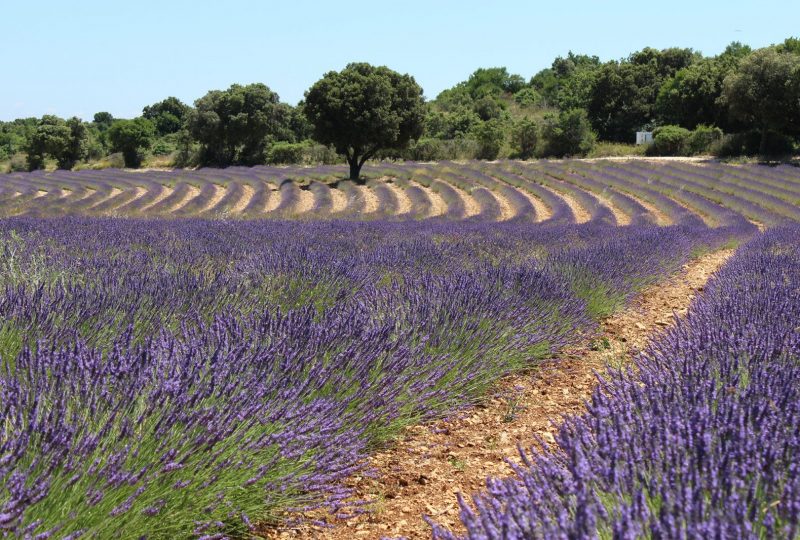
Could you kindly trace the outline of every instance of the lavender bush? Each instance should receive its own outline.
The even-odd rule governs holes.
[[[691,307],[687,315],[659,337],[636,360],[632,370],[607,372],[583,415],[566,420],[556,438],[557,446],[545,451],[522,452],[523,462],[512,479],[487,480],[486,491],[474,496],[471,504],[461,500],[461,518],[467,529],[466,539],[544,538],[797,538],[800,533],[800,430],[800,229],[796,227],[771,230],[748,243],[727,263]],[[458,536],[434,524],[434,538],[453,539]]]

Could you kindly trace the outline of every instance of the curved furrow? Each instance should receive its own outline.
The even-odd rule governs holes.
[[[299,206],[300,190],[294,182],[290,180],[285,180],[279,185],[280,202],[274,210],[274,214],[287,215],[291,213],[295,213],[295,209]]]
[[[127,185],[123,188],[119,188],[119,192],[103,201],[93,206],[90,210],[92,214],[102,215],[117,214],[121,208],[135,200],[141,193],[137,190],[138,186],[133,186]]]
[[[131,202],[126,206],[125,211],[132,215],[139,215],[143,214],[162,201],[172,193],[173,188],[157,183],[149,188],[146,193],[139,198]]]
[[[542,183],[541,187],[551,192],[555,196],[561,198],[569,207],[575,219],[575,223],[580,224],[586,223],[590,221],[592,216],[591,215],[584,206],[579,203],[576,198],[571,195],[567,190],[561,191],[557,190],[547,183]],[[616,220],[618,224],[624,224],[619,222],[618,217]]]
[[[329,186],[318,181],[313,180],[309,186],[309,191],[313,194],[314,202],[313,206],[310,211],[317,216],[328,216],[331,214],[333,206],[333,198],[331,194],[331,190]]]
[[[272,190],[271,185],[263,181],[258,181],[253,188],[253,192],[248,202],[242,210],[242,215],[248,217],[262,217],[266,214],[269,201],[278,198],[278,195]]]
[[[494,177],[513,186],[534,197],[531,201],[536,210],[538,222],[567,223],[576,223],[576,218],[572,210],[564,200],[539,184],[532,180],[503,167],[498,167]],[[542,202],[544,206],[538,206],[538,201]]]
[[[756,186],[760,190],[775,196],[788,203],[796,205],[800,205],[800,185],[795,185],[781,181],[777,181],[769,175],[762,172],[757,172],[745,167],[720,164],[719,172],[726,178],[733,178],[735,183],[750,186]],[[761,167],[768,168],[767,166],[761,165]]]
[[[443,197],[428,186],[426,186],[412,180],[409,183],[409,189],[414,188],[420,190],[424,195],[430,205],[423,204],[428,210],[420,216],[423,218],[438,218],[444,216],[448,210],[447,204]]]
[[[238,216],[243,215],[255,195],[256,191],[249,183],[237,182],[235,185],[237,189],[231,189],[231,184],[229,184],[229,191],[232,193],[239,191],[239,196],[233,204],[229,208],[230,214]]]
[[[219,186],[212,182],[204,182],[200,188],[193,185],[193,195],[188,198],[179,206],[172,209],[172,213],[176,216],[186,217],[189,216],[195,216],[209,209],[213,206],[215,199],[218,202],[221,197],[219,194]]]
[[[178,209],[182,206],[199,191],[196,187],[184,182],[180,182],[171,188],[167,188],[169,191],[163,194],[164,196],[157,202],[143,209],[143,212],[150,214],[171,214],[173,210]]]
[[[368,186],[378,199],[378,212],[383,215],[392,217],[397,215],[399,206],[397,195],[384,183],[380,183],[373,181],[368,183]]]
[[[771,209],[753,200],[753,191],[745,188],[735,188],[712,176],[694,171],[688,171],[667,165],[660,168],[672,178],[684,183],[687,189],[694,191],[706,197],[738,212],[751,220],[772,226],[779,225],[787,221],[787,216],[782,216]],[[800,219],[800,211],[798,211],[798,219]]]
[[[632,171],[609,166],[603,169],[603,181],[608,183],[615,190],[635,203],[634,211],[638,211],[640,207],[649,215],[652,222],[659,225],[666,225],[672,223],[686,223],[690,221],[699,223],[700,217],[695,214],[691,214],[687,209],[657,190],[648,187],[650,179],[644,178],[639,178],[635,181],[631,180]]]
[[[496,189],[496,194],[501,201],[505,201],[505,206],[510,214],[508,219],[512,221],[525,222],[535,222],[537,215],[535,207],[530,198],[525,196],[520,190],[513,188],[498,181],[498,186]]]
[[[413,185],[408,185],[405,189],[405,193],[407,196],[411,205],[410,216],[417,219],[426,217],[431,214],[432,206],[431,202],[426,192],[421,187]]]
[[[488,222],[501,221],[503,217],[503,210],[499,202],[487,188],[483,187],[475,187],[470,194],[478,205],[479,209],[478,213],[471,216],[468,219],[481,222]]]
[[[361,191],[358,188],[352,181],[346,180],[339,182],[337,187],[345,196],[347,202],[345,208],[342,212],[345,216],[354,217],[362,215],[365,207],[365,201]]]
[[[412,207],[412,202],[407,192],[406,184],[402,184],[398,181],[391,182],[390,181],[385,184],[394,194],[397,202],[396,216],[400,218],[416,217]]]
[[[239,180],[231,179],[226,181],[225,188],[218,186],[217,194],[218,200],[212,199],[212,201],[204,212],[207,215],[222,217],[240,213],[242,208],[245,206],[247,201],[242,202],[246,194],[243,183]],[[239,208],[238,212],[234,209]]]
[[[561,168],[565,165],[548,163],[544,166],[547,174],[551,176],[590,192],[604,205],[608,207],[614,214],[618,225],[639,224],[652,224],[657,220],[645,207],[619,187],[618,179],[591,164],[582,163],[572,170]]]
[[[337,182],[336,186],[331,186],[330,190],[331,202],[331,214],[340,215],[346,212],[348,201],[347,194],[343,190],[339,189],[338,182]]]

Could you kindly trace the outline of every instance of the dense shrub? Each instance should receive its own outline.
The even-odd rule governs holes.
[[[480,159],[493,160],[498,157],[503,145],[505,137],[505,131],[502,124],[499,120],[494,119],[489,121],[478,124],[473,130],[473,135],[478,145],[476,158]]]
[[[514,151],[517,158],[526,159],[533,157],[539,139],[538,128],[536,123],[528,118],[524,118],[514,123],[511,133],[511,140]]]
[[[271,164],[281,164],[302,163],[306,147],[306,144],[300,143],[277,142],[271,145],[268,150],[267,157],[267,162]]]
[[[792,154],[794,146],[792,140],[786,135],[772,131],[766,132],[766,144],[764,145],[764,135],[756,129],[744,132],[726,135],[710,148],[711,153],[719,157],[751,156],[760,155],[762,146],[766,148],[766,156],[778,156]]]
[[[688,129],[679,126],[667,125],[655,129],[653,142],[649,147],[647,151],[648,155],[668,156],[678,156],[686,154],[686,145],[691,133]]]
[[[708,153],[714,144],[722,139],[723,133],[721,129],[711,126],[699,125],[690,134],[686,141],[686,149],[689,154],[694,155]]]
[[[596,142],[596,136],[591,127],[586,111],[578,108],[560,113],[557,117],[551,114],[546,116],[541,136],[542,142],[540,153],[541,157],[585,156],[591,151]]]

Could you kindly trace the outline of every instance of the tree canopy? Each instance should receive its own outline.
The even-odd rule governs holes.
[[[175,97],[171,96],[159,102],[143,108],[142,117],[151,120],[154,124],[159,135],[164,135],[177,132],[182,128],[185,117],[191,108]]]
[[[30,137],[26,148],[29,171],[44,168],[45,157],[49,155],[56,160],[59,169],[70,169],[80,160],[86,157],[88,136],[86,127],[79,118],[73,117],[66,121],[53,115],[45,115],[38,123]]]
[[[796,134],[800,132],[800,55],[787,52],[783,53],[774,48],[767,48],[756,51],[742,61],[737,70],[725,78],[721,99],[729,106],[730,114],[750,128],[761,132],[761,143],[760,152],[765,155],[770,150],[767,146],[770,131]]]
[[[126,167],[136,168],[140,166],[144,151],[151,147],[156,131],[155,127],[152,121],[141,117],[131,120],[116,120],[109,130],[108,134],[111,144],[112,151],[122,152]]]
[[[350,167],[350,179],[358,179],[364,162],[382,150],[403,148],[422,135],[425,110],[421,88],[410,75],[402,75],[384,66],[376,67],[366,63],[351,63],[340,72],[332,71],[327,73],[305,93],[304,111],[313,128],[313,136],[320,143],[333,146],[340,154],[344,155]]]

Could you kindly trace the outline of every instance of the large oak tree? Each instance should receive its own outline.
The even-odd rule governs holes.
[[[350,167],[350,178],[357,181],[363,164],[381,150],[390,149],[401,149],[422,135],[425,112],[422,90],[412,76],[395,72],[384,66],[376,67],[366,63],[351,63],[339,72],[332,71],[327,73],[305,93],[304,111],[313,128],[314,138],[322,144],[333,145],[337,152],[344,155]]]

